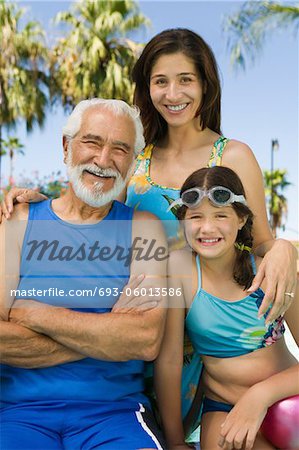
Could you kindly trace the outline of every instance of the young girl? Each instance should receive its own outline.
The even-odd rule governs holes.
[[[178,217],[184,220],[184,229],[187,241],[193,252],[179,249],[171,254],[169,266],[170,285],[178,295],[170,298],[170,302],[165,335],[161,351],[155,366],[155,380],[157,396],[166,437],[170,448],[184,448],[184,434],[181,415],[180,389],[183,358],[184,323],[195,350],[202,358],[204,366],[203,381],[204,394],[201,435],[201,449],[275,449],[258,431],[270,405],[282,399],[299,394],[298,369],[295,358],[288,351],[284,341],[284,319],[280,317],[272,323],[267,322],[267,313],[258,318],[257,312],[263,299],[265,286],[249,295],[245,292],[251,283],[260,260],[251,254],[253,215],[247,204],[244,189],[239,178],[231,169],[223,167],[202,168],[190,175],[183,185],[179,198],[173,206],[179,206]],[[299,338],[298,328],[299,306],[297,297],[284,317],[298,344]]]

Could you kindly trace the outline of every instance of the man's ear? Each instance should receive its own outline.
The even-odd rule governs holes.
[[[62,142],[63,146],[63,153],[64,155],[63,162],[66,163],[67,156],[68,152],[68,149],[69,141],[66,136],[63,136]]]

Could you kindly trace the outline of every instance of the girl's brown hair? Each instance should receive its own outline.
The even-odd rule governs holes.
[[[213,52],[206,42],[198,35],[191,30],[180,28],[164,30],[149,41],[135,65],[132,72],[132,78],[136,85],[134,95],[134,103],[141,109],[141,117],[143,124],[146,144],[154,143],[166,136],[167,130],[167,123],[154,107],[150,95],[150,77],[153,66],[161,55],[172,54],[180,52],[191,59],[195,65],[199,76],[205,87],[205,92],[198,113],[202,129],[207,127],[221,135],[221,90],[217,65]]]
[[[228,188],[236,195],[241,195],[245,196],[244,188],[240,179],[234,171],[226,167],[220,166],[216,166],[211,168],[202,168],[192,173],[186,180],[181,188],[180,195],[187,190],[196,187],[206,189],[210,189],[215,186],[222,186]],[[233,271],[234,280],[245,289],[250,288],[254,276],[251,259],[249,251],[236,248],[237,255]],[[241,230],[239,230],[236,238],[236,243],[251,248],[253,243],[252,229],[253,223],[253,212],[245,205],[239,202],[235,202],[231,204],[238,217],[242,218],[247,217],[247,220]],[[178,211],[178,216],[179,220],[184,220],[187,211],[187,207],[183,205]]]

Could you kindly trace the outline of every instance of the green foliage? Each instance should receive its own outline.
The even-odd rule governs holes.
[[[53,101],[58,98],[65,107],[73,106],[83,99],[94,97],[114,98],[132,101],[133,88],[130,78],[131,71],[141,49],[141,45],[135,43],[126,36],[127,33],[148,24],[148,20],[141,14],[135,2],[130,0],[121,1],[85,0],[74,4],[71,11],[61,12],[56,16],[55,22],[59,24],[63,23],[67,25],[69,30],[64,38],[60,38],[51,55],[51,62],[52,84],[51,89]]]
[[[58,197],[65,191],[67,186],[67,182],[65,181],[62,182],[58,180],[54,180],[56,181],[50,181],[43,183],[40,185],[38,190],[49,198],[53,199]]]
[[[44,42],[44,33],[37,22],[28,22],[22,29],[20,23],[25,11],[14,4],[0,0],[0,40],[1,44],[0,59],[0,124],[9,127],[15,125],[19,119],[24,119],[28,130],[31,130],[36,121],[40,126],[44,122],[47,99],[45,88],[47,87],[48,81],[46,74],[48,51]]]
[[[2,140],[1,138],[1,156],[8,154],[10,161],[9,186],[14,184],[13,173],[14,168],[13,164],[15,155],[19,154],[23,155],[25,154],[23,150],[24,146],[17,137],[13,137],[9,136],[7,140]]]
[[[35,172],[33,178],[23,178],[19,181],[19,185],[26,188],[36,190],[47,196],[49,198],[53,199],[58,197],[65,192],[67,187],[68,183],[61,175],[60,171],[56,172],[52,172],[51,175],[42,177],[42,179],[37,172]]]
[[[234,67],[242,67],[244,70],[246,66],[246,56],[253,62],[270,33],[280,28],[293,28],[297,31],[299,23],[299,5],[292,2],[252,1],[247,1],[241,7],[238,12],[226,18],[224,24],[224,30],[227,35],[228,47],[230,52],[231,62]]]
[[[9,136],[7,140],[3,140],[1,141],[2,145],[3,153],[4,154],[21,153],[20,154],[24,155],[24,151],[23,150],[24,146],[17,137],[13,137]]]
[[[64,37],[60,38],[52,50],[47,47],[44,32],[38,22],[31,21],[22,26],[25,10],[11,2],[0,0],[0,174],[1,180],[1,159],[8,151],[1,147],[2,126],[9,128],[14,126],[21,120],[25,120],[29,132],[36,122],[41,127],[45,119],[46,108],[51,97],[52,103],[59,102],[67,108],[73,106],[81,100],[97,96],[122,99],[128,101],[132,100],[133,87],[130,78],[130,73],[142,46],[127,37],[128,33],[150,23],[139,11],[136,2],[129,0],[116,1],[96,0],[82,0],[73,4],[70,11],[60,12],[56,18],[56,24],[65,24],[69,30]],[[10,151],[11,165],[10,185],[13,181],[12,176],[13,167],[12,162],[15,151]]]
[[[277,169],[272,172],[267,170],[263,171],[264,178],[266,199],[269,212],[272,219],[272,230],[274,235],[276,236],[277,230],[279,228],[284,228],[283,219],[287,217],[287,198],[283,195],[283,191],[291,184],[287,179],[287,170]]]

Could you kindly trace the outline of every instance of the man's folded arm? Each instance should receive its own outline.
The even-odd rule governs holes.
[[[17,205],[10,221],[4,220],[0,227],[0,357],[1,363],[26,368],[30,368],[47,367],[82,359],[84,356],[66,347],[47,336],[38,333],[16,324],[9,321],[9,315],[14,298],[11,294],[16,288],[18,284],[20,271],[20,258],[22,245],[28,217],[28,205]]]
[[[64,363],[76,361],[86,357],[58,343],[47,336],[42,335],[29,329],[11,322],[0,321],[0,345],[1,363],[28,369],[37,368],[49,367]]]
[[[21,306],[20,313],[14,311],[13,321],[47,336],[75,351],[92,358],[116,361],[124,361],[138,359],[149,361],[155,359],[159,351],[162,338],[166,313],[166,307],[165,302],[159,301],[157,307],[151,310],[143,312],[122,314],[123,313],[83,313],[62,308],[49,306],[39,307],[37,302],[31,302],[31,308]],[[133,227],[133,239],[137,236],[144,242],[153,242],[152,255],[159,248],[165,248],[165,257],[156,257],[137,261],[133,258],[131,265],[131,274],[146,274],[146,278],[140,286],[140,291],[143,287],[154,286],[159,289],[167,288],[166,268],[167,264],[167,244],[161,223],[148,213],[137,214]]]
[[[22,312],[29,310],[21,317],[22,324],[30,329],[47,335],[75,352],[81,353],[88,357],[113,361],[124,361],[136,359],[147,360],[154,360],[158,353],[163,332],[165,309],[160,307],[143,313],[130,313],[126,314],[110,313],[97,314],[93,313],[82,313],[62,308],[53,307],[41,308],[32,306],[32,308],[23,308]]]

